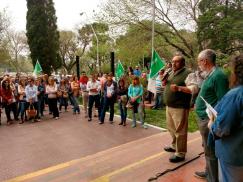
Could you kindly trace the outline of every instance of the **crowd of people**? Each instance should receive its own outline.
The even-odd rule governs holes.
[[[79,79],[77,76],[63,77],[58,81],[54,76],[41,75],[36,78],[32,76],[23,76],[19,75],[15,77],[7,75],[7,74],[1,77],[1,87],[0,92],[1,106],[5,111],[8,126],[19,120],[19,125],[27,121],[35,122],[39,122],[44,115],[44,110],[48,110],[50,115],[52,115],[54,119],[60,119],[58,118],[64,107],[64,112],[68,112],[68,105],[71,105],[73,114],[80,114],[80,104],[83,105],[84,114],[88,121],[92,121],[92,116],[98,117],[99,124],[103,124],[105,120],[106,111],[110,110],[109,120],[112,125],[114,117],[114,106],[117,101],[121,117],[120,125],[126,126],[127,114],[127,106],[128,102],[131,103],[133,112],[133,122],[132,127],[136,127],[136,117],[135,113],[139,112],[139,114],[143,129],[148,127],[144,124],[143,113],[143,106],[141,101],[143,96],[144,90],[139,81],[139,77],[132,77],[132,84],[123,77],[117,83],[115,80],[112,73],[104,74],[100,77],[96,74],[91,74],[89,78],[84,71]]]
[[[99,77],[94,73],[88,77],[84,71],[79,79],[77,76],[61,78],[58,82],[53,76],[43,75],[37,78],[20,76],[18,77],[11,77],[7,75],[1,78],[1,85],[0,94],[2,106],[5,110],[8,125],[13,123],[11,111],[15,120],[22,124],[26,121],[32,119],[36,122],[39,121],[44,114],[45,106],[48,105],[49,113],[53,115],[53,118],[57,119],[64,106],[64,111],[68,111],[68,105],[72,104],[73,114],[80,114],[80,97],[82,97],[82,103],[85,116],[89,122],[92,121],[92,117],[98,110],[98,116],[99,124],[104,124],[106,111],[110,110],[109,121],[112,125],[114,117],[114,106],[117,101],[121,120],[120,125],[126,126],[127,114],[127,109],[131,109],[132,113],[132,127],[137,127],[136,116],[138,113],[142,128],[148,128],[144,121],[144,99],[151,103],[152,98],[154,97],[155,103],[152,109],[160,109],[166,106],[166,118],[167,128],[172,138],[171,146],[164,147],[165,151],[174,153],[168,160],[174,164],[185,160],[187,149],[188,115],[193,106],[198,117],[197,121],[202,139],[202,144],[204,149],[206,164],[205,171],[201,172],[195,172],[195,176],[206,179],[211,182],[222,181],[243,181],[243,159],[241,155],[243,150],[243,56],[241,55],[234,58],[232,62],[232,75],[229,79],[220,68],[216,66],[216,55],[214,51],[210,49],[206,49],[198,55],[198,70],[194,72],[186,67],[186,61],[183,56],[177,55],[159,72],[155,82],[155,93],[146,90],[148,82],[148,72],[142,72],[137,65],[135,69],[128,67],[128,74],[116,81],[111,73],[103,75]],[[213,116],[207,108],[205,100],[217,111],[217,116]]]

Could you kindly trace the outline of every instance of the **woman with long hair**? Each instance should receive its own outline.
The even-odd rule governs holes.
[[[89,80],[89,79],[85,72],[83,70],[82,75],[80,78],[80,87],[82,95],[83,107],[84,107],[85,117],[86,119],[88,116],[88,97],[89,97],[87,89],[87,84]]]
[[[13,92],[10,86],[10,80],[8,78],[6,79],[2,82],[2,97],[3,107],[5,108],[5,112],[7,117],[7,125],[13,124],[12,123],[13,119],[12,121],[10,114],[10,111],[13,111],[14,113],[15,120],[17,120],[17,108],[15,103],[15,99],[13,93]]]
[[[73,81],[71,83],[71,87],[73,98],[72,96],[73,102],[73,114],[77,114],[76,113],[80,114],[79,101],[78,101],[80,89],[78,78],[77,76],[73,76]]]
[[[140,114],[139,115],[141,124],[143,128],[147,129],[147,127],[144,123],[144,115],[142,98],[143,96],[143,87],[140,83],[139,77],[135,76],[132,81],[132,83],[129,87],[128,89],[128,93],[129,101],[132,106],[133,121],[132,128],[136,127],[136,113]]]
[[[27,103],[26,104],[26,108],[29,108],[30,109],[34,107],[35,110],[37,111],[35,116],[34,119],[35,122],[40,121],[38,106],[38,98],[37,96],[38,92],[37,88],[38,89],[36,85],[35,84],[35,79],[33,77],[29,77],[31,78],[28,78],[28,84],[25,88],[26,99]]]
[[[25,119],[27,118],[26,115],[26,98],[25,89],[26,85],[25,82],[26,84],[25,78],[20,78],[17,90],[18,90],[19,100],[19,105],[18,114],[20,114],[21,118],[21,122],[20,120],[19,124],[23,124]]]
[[[49,77],[48,84],[46,87],[46,92],[48,95],[48,101],[51,112],[52,110],[53,118],[58,119],[59,119],[59,112],[57,106],[57,86],[53,77]]]
[[[38,93],[37,91],[38,101],[38,109],[41,116],[43,117],[44,115],[45,101],[44,102],[45,97],[44,99],[45,95],[45,87],[43,83],[42,84],[42,79],[40,76],[38,79],[37,77],[36,83],[37,89]]]
[[[219,161],[219,180],[223,182],[229,182],[233,181],[238,182],[243,181],[243,159],[242,155],[243,151],[243,92],[243,53],[242,55],[235,57],[232,61],[231,85],[232,89],[221,99],[215,107],[217,114],[216,118],[211,117],[208,126],[210,130],[210,133],[208,141],[209,144],[214,144],[210,142],[210,139],[215,139],[215,151],[217,157]]]
[[[114,105],[116,100],[117,92],[117,82],[114,81],[112,73],[110,73],[107,78],[107,80],[104,85],[104,93],[103,97],[104,101],[102,108],[100,119],[100,124],[104,124],[105,114],[108,109],[110,110],[110,116],[109,120],[111,124],[113,123],[114,113]]]
[[[126,104],[127,106],[128,96],[128,88],[126,87],[126,83],[124,78],[121,78],[118,82],[118,88],[117,92],[118,100],[119,111],[120,109],[121,122],[118,124],[121,125],[126,126],[127,111]]]
[[[60,84],[58,88],[58,92],[60,93],[59,100],[60,101],[59,108],[60,113],[62,109],[62,106],[64,106],[65,110],[65,112],[67,112],[68,100],[68,89],[69,89],[67,84],[66,83],[66,82],[63,78],[60,82]]]
[[[118,87],[117,91],[118,103],[119,108],[121,117],[121,122],[118,124],[121,125],[126,126],[127,114],[127,107],[126,107],[128,99],[128,89],[126,85],[126,82],[124,78],[121,78],[118,82]]]

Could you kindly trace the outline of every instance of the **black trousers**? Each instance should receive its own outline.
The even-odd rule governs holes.
[[[53,117],[59,117],[59,113],[57,105],[57,98],[48,98],[49,107],[51,108],[48,108],[52,111]]]
[[[88,108],[88,114],[89,118],[92,118],[92,108],[94,103],[98,110],[98,116],[100,120],[101,109],[100,102],[100,95],[89,95]]]
[[[18,115],[17,108],[17,103],[13,102],[15,103],[7,104],[5,104],[5,113],[7,117],[7,120],[10,121],[11,119],[10,112],[13,111],[14,115],[14,119],[17,120],[18,119],[17,116]]]
[[[109,108],[110,112],[110,116],[109,121],[113,121],[114,115],[114,109],[115,99],[113,98],[104,98],[104,101],[102,107],[103,105],[100,119],[101,122],[104,122],[106,110],[107,111]]]

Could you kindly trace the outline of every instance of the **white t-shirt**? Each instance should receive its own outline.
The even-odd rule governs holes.
[[[114,94],[114,84],[112,83],[109,87],[107,84],[107,96],[109,96],[110,94],[110,96]]]
[[[96,80],[94,83],[91,79],[91,81],[88,81],[87,86],[87,91],[89,91],[89,95],[98,95],[101,88],[100,82]],[[90,90],[95,89],[98,91],[96,92],[94,92]]]

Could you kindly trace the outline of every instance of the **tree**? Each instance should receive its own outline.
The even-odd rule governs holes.
[[[77,55],[82,55],[81,60],[84,64],[86,67],[91,68],[92,66],[93,71],[96,70],[97,62],[96,64],[97,56],[97,42],[93,31],[92,28],[93,27],[96,34],[98,38],[99,44],[99,63],[104,65],[104,64],[108,63],[108,61],[110,57],[110,51],[111,51],[114,44],[114,40],[109,36],[109,26],[104,23],[96,22],[91,24],[87,24],[80,29],[78,38],[81,49],[79,49],[79,54]],[[89,49],[86,53],[86,55],[82,54],[85,50],[88,45],[89,45]]]
[[[193,60],[196,56],[198,49],[194,42],[191,42],[191,39],[187,39],[189,34],[194,31],[197,26],[198,6],[199,0],[186,0],[182,1],[178,0],[169,1],[165,0],[156,0],[155,8],[155,12],[156,22],[162,25],[164,24],[169,28],[163,29],[155,29],[155,33],[163,38],[166,43],[172,47],[178,52],[178,51],[189,59]],[[122,26],[127,26],[131,24],[138,24],[142,28],[147,31],[151,32],[152,25],[146,24],[144,20],[152,19],[152,13],[153,1],[149,0],[108,0],[103,9],[102,20],[106,21],[109,25],[113,25],[113,27]],[[185,30],[192,30],[187,33],[185,33]],[[177,40],[176,42],[173,40]]]
[[[62,62],[62,64],[64,68],[68,74],[71,74],[71,70],[72,70],[76,62],[75,63],[75,58],[78,48],[78,42],[77,37],[75,33],[71,31],[61,31],[60,34],[59,43],[60,41],[60,47],[59,52],[60,50],[60,55]]]
[[[30,54],[32,61],[33,66],[38,59],[42,67],[44,73],[51,74],[53,68],[55,70],[61,66],[61,62],[59,52],[59,33],[57,30],[55,10],[54,5],[52,0],[27,0],[27,9],[28,7],[27,16],[27,26],[26,24],[28,42],[31,54]]]
[[[230,55],[236,52],[241,52],[243,49],[243,18],[242,20],[243,14],[243,2],[240,0],[231,0],[233,1],[226,0],[222,1],[216,0],[201,0],[199,7],[202,13],[199,17],[198,24],[198,31],[197,29],[198,40],[203,43],[201,48],[211,48],[219,51],[224,54]]]
[[[0,46],[1,44],[1,43],[3,40],[7,31],[10,26],[11,23],[10,18],[8,15],[6,10],[4,9],[2,10],[0,10]]]
[[[142,27],[137,23],[135,25],[135,23],[128,26],[127,31],[125,34],[120,36],[117,40],[117,44],[116,48],[118,51],[118,57],[121,61],[126,63],[128,65],[134,66],[139,64],[139,63],[143,64],[144,59],[149,58],[151,59],[151,32],[150,32]],[[154,46],[156,50],[160,55],[162,57],[166,60],[170,60],[171,58],[177,50],[172,46],[165,41],[159,34],[155,34],[155,42]],[[188,42],[193,45],[196,44],[196,39],[195,34],[188,32],[189,31],[180,30],[180,33],[185,37],[186,37]],[[171,29],[165,24],[155,23],[155,29],[158,31],[168,31]],[[174,37],[166,37],[171,40],[170,41],[183,47],[184,46],[180,44],[179,40]],[[142,23],[148,26],[152,24],[152,22],[145,19]]]
[[[22,65],[20,66],[19,58],[21,57],[23,60],[23,56],[27,54],[28,52],[28,48],[26,36],[24,32],[18,32],[11,30],[10,29],[7,33],[7,35],[8,45],[7,45],[10,57],[9,58],[11,64],[15,69],[18,73],[21,69]]]
[[[99,44],[99,66],[102,67],[102,64],[107,64],[110,59],[110,53],[112,49],[113,41],[110,37],[109,34],[109,28],[108,24],[99,22],[96,22],[92,24],[98,38]],[[93,60],[97,60],[97,44],[96,39],[92,30],[92,45],[89,52],[88,51],[88,56],[92,58]]]
[[[10,27],[11,23],[11,18],[10,18],[6,9],[2,9],[4,10],[0,10],[0,58],[1,68],[5,69],[6,68],[10,67],[10,62],[9,64],[10,57],[10,53],[8,47],[8,42],[9,44],[7,37],[7,33]],[[3,69],[2,71],[4,71]]]

